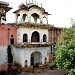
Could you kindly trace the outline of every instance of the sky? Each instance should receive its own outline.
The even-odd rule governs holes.
[[[70,27],[71,25],[71,18],[75,19],[75,0],[36,0],[36,5],[37,4],[37,2],[40,7],[42,2],[42,6],[45,10],[47,12],[50,14],[52,15],[49,15],[48,19],[48,23],[54,25],[56,27]],[[26,1],[26,0],[0,0],[3,1],[9,2],[9,6],[13,8],[13,9],[8,12],[6,17],[7,19],[7,23],[11,23],[15,22],[15,14],[13,12],[18,9],[18,6],[22,3],[26,4]],[[31,3],[33,1],[31,0],[30,0]],[[28,0],[27,1],[28,2],[30,1]],[[33,0],[34,1],[35,3],[35,0]]]

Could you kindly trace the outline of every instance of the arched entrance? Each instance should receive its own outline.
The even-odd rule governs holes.
[[[31,64],[33,67],[37,67],[39,66],[37,65],[42,63],[42,54],[40,52],[36,51],[32,53],[31,56]]]
[[[40,39],[39,33],[36,31],[32,33],[31,42],[39,42],[39,37]]]

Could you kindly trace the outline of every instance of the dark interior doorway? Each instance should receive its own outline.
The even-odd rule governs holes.
[[[31,57],[31,65],[35,66],[34,65],[34,57]]]
[[[11,47],[12,46],[8,45],[7,52],[8,59],[8,63],[12,63],[13,61],[13,56],[11,51]]]
[[[40,40],[40,38],[38,37],[40,37],[38,32],[36,31],[32,33],[31,42],[39,42]]]
[[[23,42],[27,42],[28,41],[27,38],[27,34],[24,34],[23,37]]]
[[[10,44],[13,45],[14,43],[14,38],[11,38],[10,40]]]

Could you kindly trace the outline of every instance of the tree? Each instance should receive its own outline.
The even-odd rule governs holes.
[[[68,73],[68,75],[75,75],[75,21],[70,28],[68,28],[64,29],[64,35],[63,33],[62,38],[64,45],[63,46],[59,44],[61,44],[61,42],[58,43],[58,45],[57,49],[55,53],[56,55],[55,56],[55,60],[56,64],[59,69],[65,69]]]

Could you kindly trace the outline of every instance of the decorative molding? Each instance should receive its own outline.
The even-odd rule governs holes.
[[[25,23],[16,24],[16,27],[19,28],[28,28],[41,29],[49,29],[55,26],[47,24],[34,23],[27,22]]]
[[[22,43],[15,45],[14,46],[14,47],[19,48],[31,48],[44,47],[48,47],[52,45],[52,43],[48,42],[49,43],[41,44],[43,43],[39,44],[41,43],[35,44],[20,44]]]

